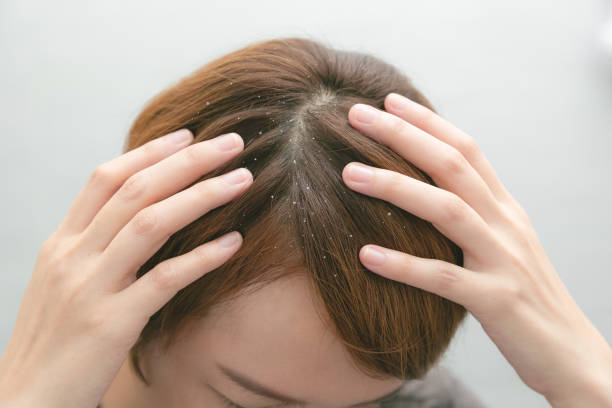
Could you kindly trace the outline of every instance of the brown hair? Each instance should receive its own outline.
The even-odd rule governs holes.
[[[243,166],[252,171],[254,182],[240,197],[212,210],[176,233],[137,271],[138,278],[160,262],[187,252],[234,229],[245,237],[241,248],[225,263],[181,290],[149,320],[130,352],[130,359],[140,378],[148,384],[138,361],[146,345],[155,338],[164,338],[166,347],[189,320],[205,317],[212,307],[240,295],[245,290],[293,273],[305,273],[312,284],[314,300],[325,312],[320,315],[346,347],[357,366],[374,378],[420,379],[440,357],[466,313],[464,307],[436,295],[377,275],[360,264],[358,254],[361,247],[369,242],[425,258],[437,258],[463,266],[463,251],[428,222],[386,202],[350,190],[341,179],[342,168],[352,160],[391,170],[434,185],[430,177],[390,149],[357,131],[348,123],[348,111],[354,103],[366,103],[383,110],[385,96],[394,91],[434,110],[425,97],[413,87],[408,77],[373,55],[336,50],[315,40],[300,38],[282,38],[256,42],[208,63],[153,98],[134,121],[123,149],[127,151],[184,126],[194,132],[194,143],[235,131],[244,139],[244,152],[192,184]]]

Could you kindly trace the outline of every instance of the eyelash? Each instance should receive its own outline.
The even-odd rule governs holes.
[[[218,394],[221,399],[222,399],[224,403],[226,408],[246,408],[236,404],[224,396],[220,394]],[[385,404],[396,402],[399,400],[399,396],[395,395],[385,400],[381,401],[377,404],[377,407],[381,407],[384,403]]]
[[[218,394],[221,399],[222,399],[224,403],[226,408],[246,408],[234,403],[228,399],[224,396],[220,394]]]

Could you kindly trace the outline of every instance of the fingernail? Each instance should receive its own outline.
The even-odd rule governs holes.
[[[354,108],[355,110],[355,119],[359,122],[366,124],[370,124],[374,122],[374,121],[378,115],[378,111],[374,108],[368,105],[362,104],[356,104]]]
[[[380,250],[376,248],[371,246],[367,246],[363,254],[364,262],[373,266],[378,266],[384,263],[386,259],[386,255]]]
[[[408,103],[407,99],[400,95],[395,93],[391,93],[388,97],[388,103],[391,108],[395,110],[402,110],[407,108],[409,103]]]
[[[241,184],[247,180],[249,173],[247,169],[243,168],[239,168],[223,175],[220,178],[225,182],[232,184]]]
[[[193,135],[188,129],[184,128],[171,133],[170,132],[167,136],[166,134],[167,139],[174,143],[179,144],[183,144],[193,139]]]
[[[361,164],[357,163],[354,163],[349,166],[348,171],[348,178],[352,181],[362,183],[370,181],[373,177],[373,173],[371,169]]]
[[[223,247],[231,247],[235,245],[240,241],[241,235],[239,232],[234,231],[230,233],[229,233],[218,240],[219,245]]]
[[[213,139],[214,144],[222,151],[227,151],[232,150],[238,146],[238,140],[239,136],[235,133],[231,133],[229,134],[223,135]]]

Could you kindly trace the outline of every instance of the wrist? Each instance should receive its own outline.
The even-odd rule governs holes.
[[[576,368],[571,383],[558,392],[548,395],[544,395],[552,407],[557,408],[576,408],[580,407],[599,408],[608,408],[612,407],[612,350],[608,347],[605,353],[596,353],[599,359],[596,365],[590,364],[585,364],[582,369]]]

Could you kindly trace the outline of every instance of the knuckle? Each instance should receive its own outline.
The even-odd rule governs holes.
[[[157,232],[160,228],[161,222],[160,217],[156,210],[152,207],[147,207],[137,213],[134,217],[132,221],[133,230],[136,234],[143,235],[149,234],[153,232]]]
[[[499,282],[494,290],[494,298],[496,302],[498,308],[500,312],[509,312],[513,310],[518,306],[521,294],[521,292],[518,284],[512,280],[504,279]]]
[[[148,273],[151,274],[151,281],[155,288],[162,291],[174,290],[176,283],[176,274],[174,262],[169,261],[165,261],[160,263]]]
[[[45,272],[45,276],[47,281],[51,288],[55,290],[62,288],[69,285],[71,274],[72,265],[66,258],[60,257],[55,257],[50,260],[47,264],[48,267]]]
[[[43,246],[44,248],[43,256],[45,259],[44,261],[48,268],[49,272],[54,275],[60,275],[62,276],[69,273],[74,263],[79,250],[78,244],[78,240],[63,240],[61,244],[55,240],[47,240]]]
[[[516,214],[524,224],[531,225],[531,221],[526,211],[516,199],[502,186],[502,198],[500,199],[500,203],[508,213]]]
[[[194,256],[200,261],[206,262],[211,260],[211,246],[207,244],[194,248],[193,252]]]
[[[391,172],[385,171],[383,174],[383,179],[386,179],[386,181],[383,185],[384,193],[389,197],[399,197],[401,193],[405,190],[405,181],[404,176],[396,172]]]
[[[207,179],[195,185],[194,187],[198,194],[205,197],[216,196],[222,195],[227,189],[227,184],[221,181],[218,177]]]
[[[445,197],[441,199],[441,210],[442,216],[446,222],[459,222],[465,219],[466,215],[466,205],[460,197],[453,193],[448,192],[444,193]]]
[[[74,267],[70,266],[69,268],[59,268],[51,270],[46,279],[45,285],[47,289],[53,292],[57,302],[78,310],[86,306],[91,283],[87,277],[76,273]]]
[[[185,157],[186,165],[190,167],[197,164],[201,163],[203,159],[202,154],[199,150],[203,148],[200,146],[208,147],[211,145],[204,143],[206,144],[196,144],[189,146],[183,150]]]
[[[46,240],[45,240],[40,249],[39,254],[45,257],[49,257],[56,253],[58,249],[58,242],[56,238],[55,239],[53,235]]]
[[[394,115],[389,114],[388,117],[388,126],[391,133],[393,134],[395,133],[402,134],[406,132],[408,127],[407,122],[402,119]]]
[[[526,211],[525,210],[518,202],[514,201],[512,205],[514,211],[522,222],[526,225],[531,225],[531,221]]]
[[[500,203],[498,209],[498,214],[497,219],[495,222],[500,224],[505,229],[510,228],[514,238],[520,244],[522,248],[530,248],[532,243],[531,240],[534,233],[530,220],[525,212],[514,204]]]
[[[507,250],[508,261],[510,265],[512,265],[514,269],[516,269],[520,274],[524,276],[529,275],[529,267],[525,261],[524,257],[518,255],[515,251],[511,250]],[[530,246],[529,242],[525,239],[521,245]]]
[[[445,294],[451,293],[459,282],[459,276],[457,270],[450,265],[439,260],[437,268],[437,272],[434,279],[434,288],[436,291],[436,293]]]
[[[459,143],[457,150],[466,158],[470,158],[474,159],[481,154],[480,149],[474,138],[470,136],[465,136]]]
[[[85,324],[88,329],[96,331],[102,331],[101,328],[106,326],[107,322],[109,318],[106,312],[103,312],[101,308],[96,308],[96,310],[89,312],[85,318]]]
[[[466,160],[464,156],[457,150],[451,147],[446,153],[442,154],[436,166],[435,165],[437,176],[440,177],[446,175],[457,174],[464,170],[466,165]]]
[[[196,189],[198,193],[199,206],[206,212],[210,211],[214,207],[228,196],[228,193],[232,192],[231,187],[229,189],[227,184],[216,177],[215,179],[209,179],[197,185]]]
[[[108,162],[100,165],[94,169],[90,176],[89,183],[98,186],[104,185],[115,184],[117,177],[116,173]]]
[[[429,129],[433,125],[436,118],[436,114],[433,111],[422,105],[418,105],[414,104],[417,106],[412,107],[413,112],[412,112],[414,123],[418,124],[418,126],[424,129]]]
[[[155,156],[158,149],[157,146],[156,139],[153,140],[148,142],[141,146],[141,151],[143,156]]]
[[[99,340],[106,343],[114,343],[121,340],[122,336],[125,334],[118,330],[117,329],[117,320],[112,318],[117,314],[109,312],[109,308],[101,305],[97,305],[90,309],[85,316],[82,322],[84,331],[90,333],[94,333]]]
[[[149,183],[148,179],[148,175],[144,172],[138,172],[128,178],[124,184],[120,188],[118,193],[121,197],[131,199],[142,196],[147,189]]]
[[[500,228],[506,229],[509,227],[516,229],[523,230],[522,222],[513,209],[504,204],[499,203],[496,208],[496,215],[495,219],[491,221],[491,224],[499,224]]]

